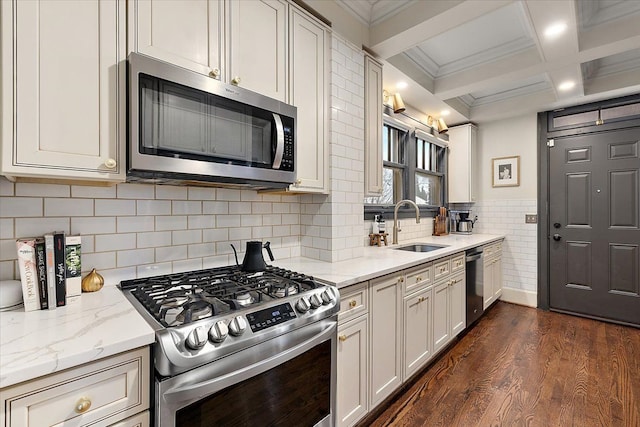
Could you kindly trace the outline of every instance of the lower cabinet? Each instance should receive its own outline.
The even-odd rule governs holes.
[[[402,366],[401,362],[402,340],[402,285],[404,278],[400,273],[372,280],[370,288],[370,298],[371,302],[370,311],[370,362],[370,402],[372,408],[392,393],[402,382]]]
[[[110,427],[146,427],[150,425],[150,411],[145,411],[145,412],[135,415],[124,420],[111,425]]]
[[[432,303],[433,287],[428,288],[405,297],[404,300],[404,353],[403,380],[407,379],[425,365],[432,355],[432,332],[431,323],[432,315]]]
[[[365,314],[338,326],[337,373],[337,426],[352,426],[364,416],[368,411],[368,315]]]
[[[82,365],[3,389],[0,393],[2,404],[0,415],[0,424],[4,427],[34,427],[54,425],[93,426],[127,426],[148,425],[150,378],[150,363],[149,348],[145,347]]]
[[[485,310],[492,304],[499,299],[502,293],[502,243],[498,242],[485,246],[484,253],[483,272],[483,293],[484,297],[483,307]]]
[[[465,328],[465,319],[466,315],[465,304],[465,277],[464,272],[461,274],[457,274],[436,284],[434,288],[433,330],[434,338],[433,353],[435,354],[443,348],[458,334]]]

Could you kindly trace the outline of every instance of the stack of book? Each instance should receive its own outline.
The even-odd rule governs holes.
[[[16,240],[20,276],[22,284],[24,307],[25,311],[31,311],[41,309],[52,309],[66,305],[67,298],[81,295],[81,237],[77,235],[66,237],[64,232],[53,232],[42,237],[22,238]]]

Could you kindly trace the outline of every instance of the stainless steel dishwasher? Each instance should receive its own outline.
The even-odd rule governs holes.
[[[483,307],[483,250],[481,246],[465,251],[466,271],[466,326],[468,327],[474,323],[482,314],[484,310]]]

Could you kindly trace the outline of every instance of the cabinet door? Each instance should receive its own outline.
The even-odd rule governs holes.
[[[368,409],[367,403],[368,399],[367,393],[368,385],[367,377],[368,373],[367,365],[368,359],[368,315],[363,315],[338,327],[337,372],[337,414],[338,426],[352,426],[367,413]]]
[[[449,305],[449,280],[444,281],[435,285],[433,297],[433,338],[434,342],[433,349],[434,354],[444,347],[450,340],[450,329],[449,314],[450,310]]]
[[[502,283],[503,279],[502,270],[502,258],[499,254],[494,261],[493,272],[493,289],[494,301],[496,301],[501,297],[502,293],[502,288],[503,284]]]
[[[256,0],[252,1],[229,1],[229,39],[228,66],[229,74],[225,80],[267,96],[286,102],[287,98],[286,88],[287,76],[287,3],[283,0]]]
[[[327,32],[323,26],[303,12],[291,6],[289,43],[290,49],[290,67],[291,85],[289,102],[297,107],[296,154],[296,184],[290,188],[298,192],[317,192],[324,193],[328,191],[328,146],[327,142],[328,132],[327,126],[328,120],[327,110],[328,102],[327,83],[328,69],[328,39]]]
[[[451,280],[449,299],[450,307],[450,314],[451,336],[453,338],[463,331],[466,325],[466,280],[464,274],[459,274],[454,277]]]
[[[126,16],[125,1],[108,1],[89,0],[72,2],[46,1],[2,1],[3,101],[3,139],[2,172],[8,175],[61,177],[65,178],[121,181],[125,179],[125,100]]]
[[[487,309],[491,304],[494,300],[495,297],[493,288],[494,278],[494,259],[485,259],[483,267],[483,309]]]
[[[371,373],[371,409],[377,405],[401,384],[401,351],[402,347],[401,330],[402,313],[401,286],[400,277],[386,276],[371,283],[371,304],[370,308],[371,326],[371,343],[370,347]]]
[[[365,196],[377,196],[382,194],[382,173],[383,169],[382,152],[382,106],[383,102],[382,97],[382,65],[369,56],[365,56]]]
[[[404,304],[404,381],[420,369],[431,357],[431,347],[432,343],[431,334],[432,302],[432,287],[420,292],[404,298]]]
[[[141,53],[200,73],[209,75],[214,69],[219,74],[223,67],[221,59],[224,37],[224,0],[135,0],[129,2],[128,11],[130,29],[129,30],[128,50]]]
[[[476,167],[476,138],[477,128],[473,125],[468,124],[449,128],[449,170],[456,172],[448,174],[449,192],[449,203],[463,203],[474,202],[476,198],[476,179],[474,179]]]

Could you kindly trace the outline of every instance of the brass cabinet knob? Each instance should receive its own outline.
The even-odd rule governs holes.
[[[104,163],[105,167],[110,169],[114,169],[117,165],[117,163],[115,159],[109,158]]]
[[[300,186],[302,184],[302,180],[301,179],[297,179],[294,181],[294,185],[296,186]]]
[[[422,276],[417,276],[416,278],[416,282],[418,282],[422,281]]]
[[[79,414],[85,413],[91,406],[91,401],[89,398],[83,397],[76,404],[75,408],[75,412]]]
[[[356,300],[351,300],[349,303],[349,307],[352,308],[356,307],[357,303]]]
[[[241,80],[239,76],[236,76],[232,78],[231,83],[232,85],[236,85],[236,86],[240,84]]]
[[[418,303],[424,302],[426,299],[425,297],[419,297],[418,299]]]
[[[215,68],[210,71],[209,76],[216,79],[219,78],[220,74],[220,70],[217,68]]]
[[[347,337],[346,335],[341,335],[337,338],[342,342],[346,341]]]
[[[402,276],[398,278],[398,282],[400,283],[404,283],[404,276],[403,278]]]

